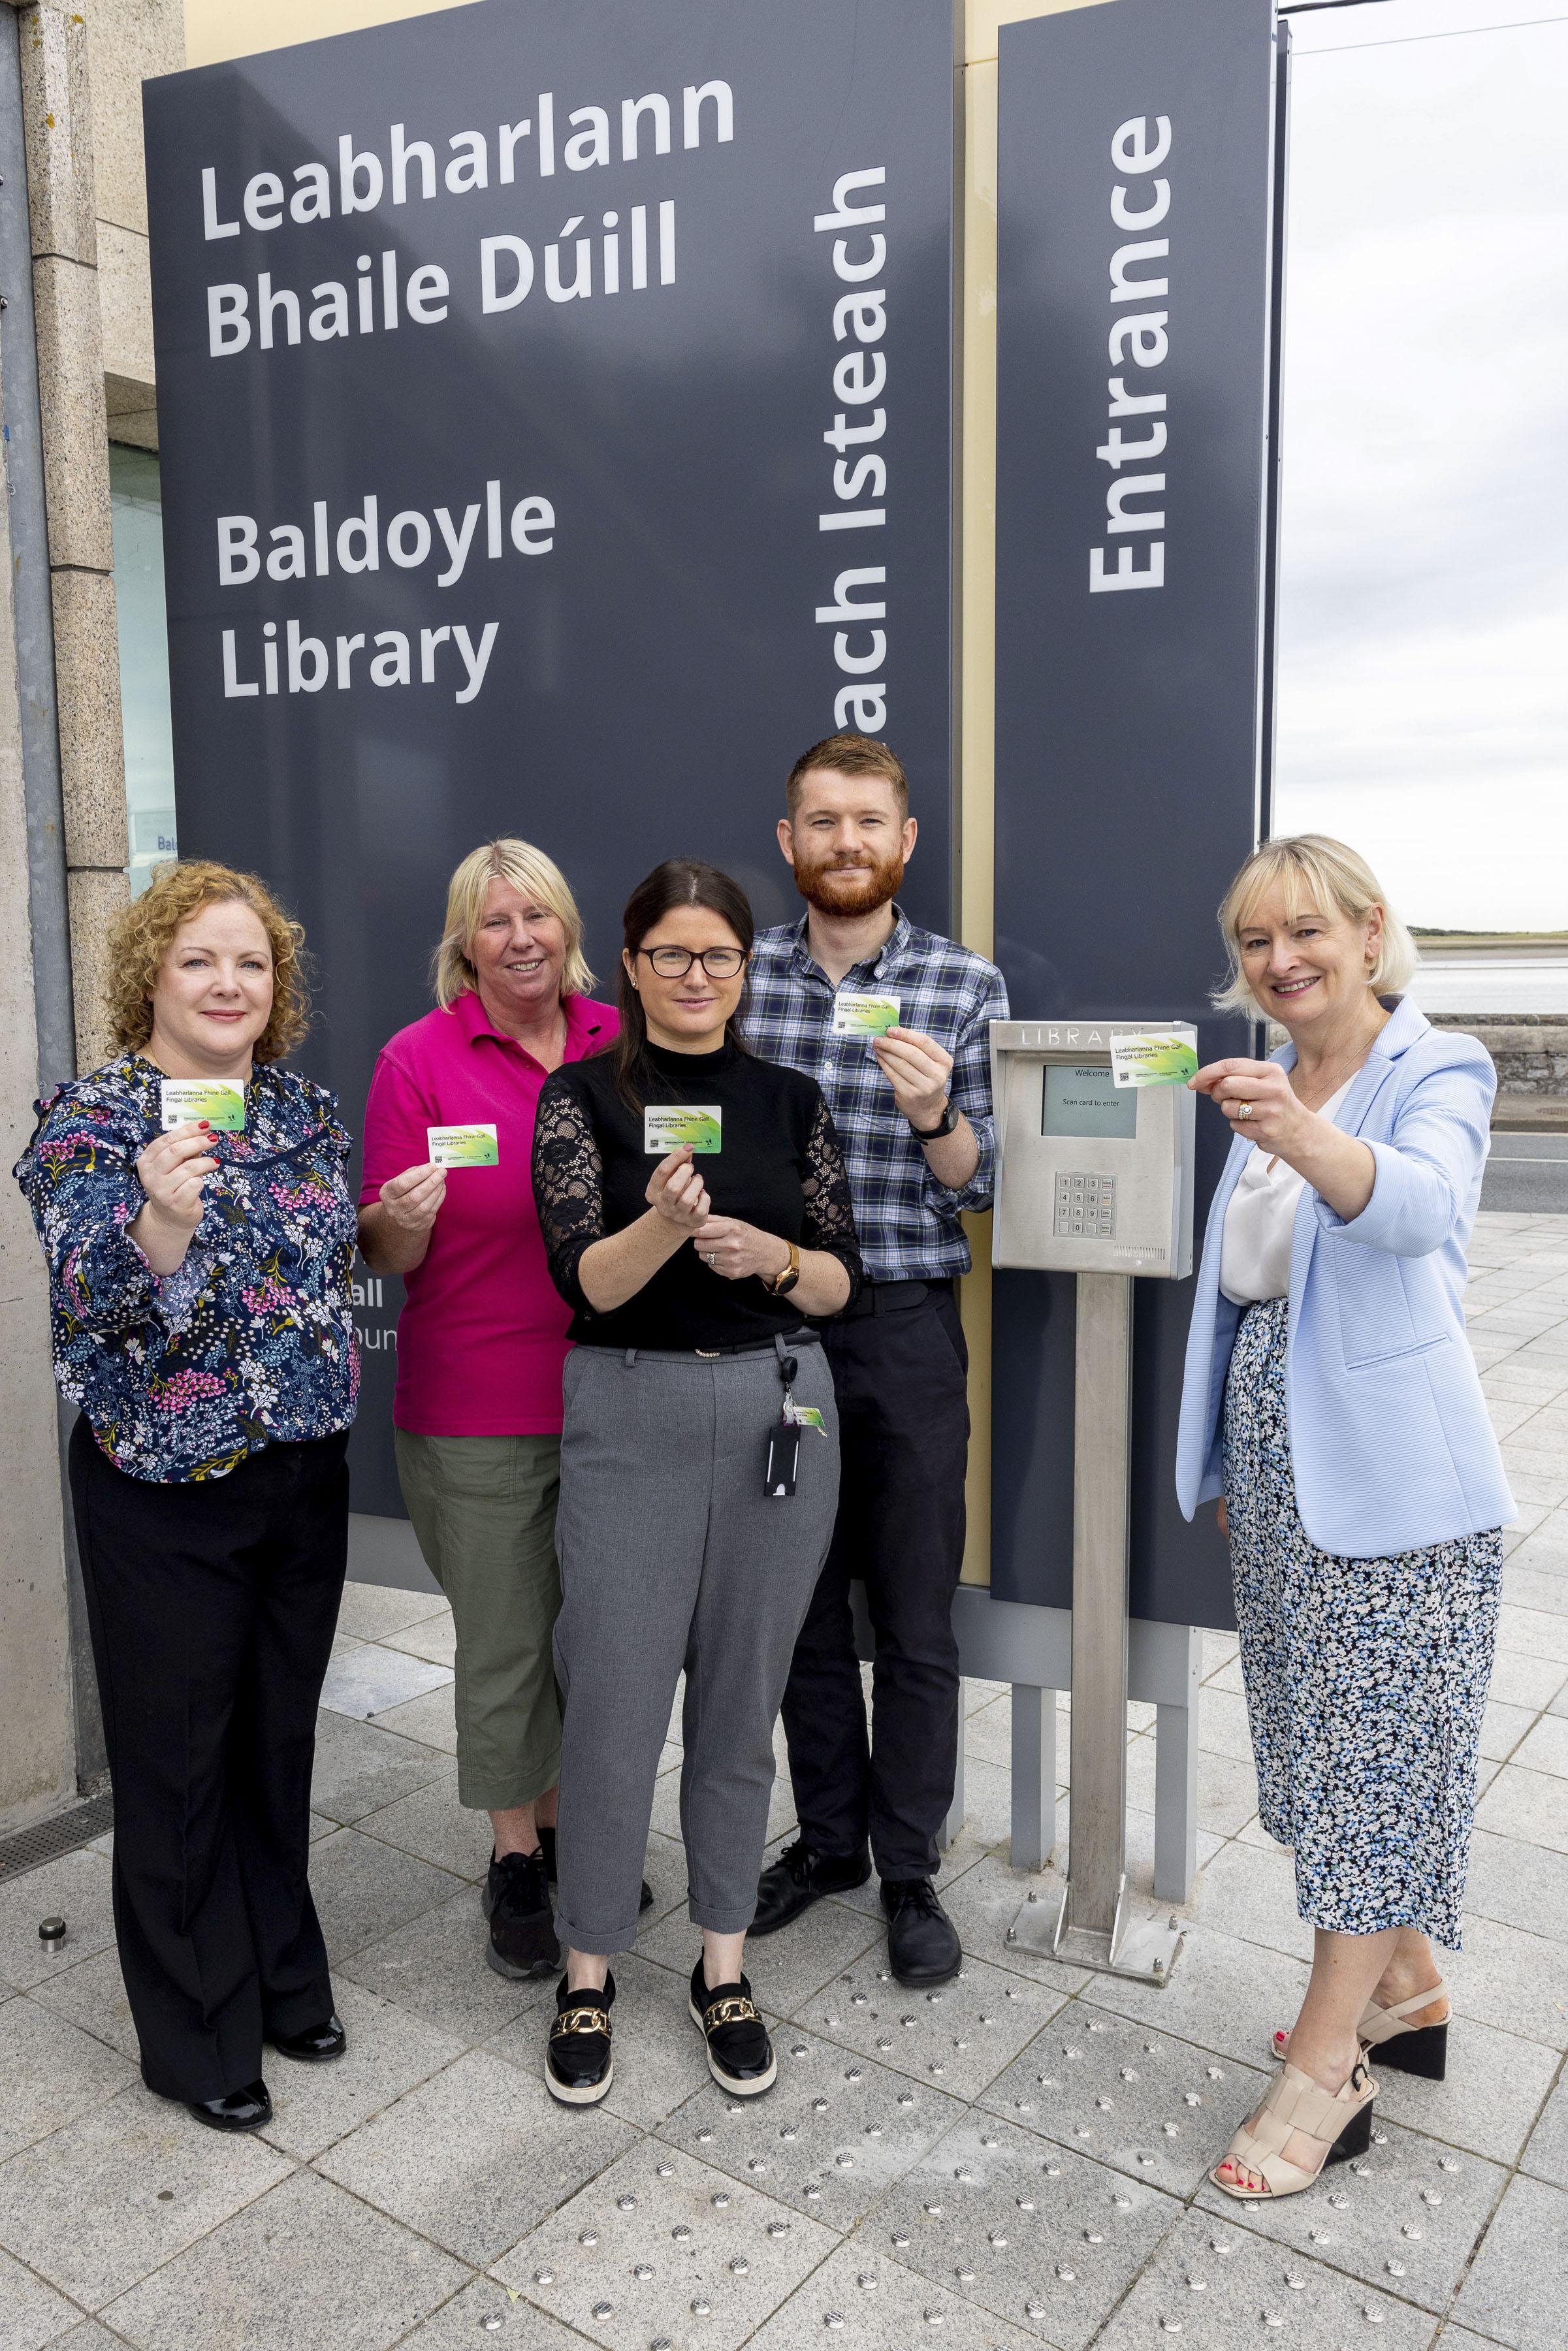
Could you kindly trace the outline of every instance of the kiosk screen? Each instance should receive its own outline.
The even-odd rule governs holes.
[[[1044,1067],[1041,1134],[1045,1136],[1132,1140],[1135,1135],[1138,1093],[1136,1088],[1116,1088],[1109,1064],[1076,1065],[1048,1062]]]

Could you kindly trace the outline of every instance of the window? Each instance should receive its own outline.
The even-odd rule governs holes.
[[[130,857],[128,871],[132,896],[146,887],[154,864],[177,854],[162,547],[160,465],[156,453],[111,443],[110,449],[113,544]]]

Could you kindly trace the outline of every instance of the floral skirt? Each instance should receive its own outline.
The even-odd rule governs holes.
[[[1476,1791],[1479,1733],[1492,1666],[1501,1568],[1500,1529],[1389,1558],[1350,1559],[1326,1554],[1310,1543],[1298,1516],[1286,1421],[1287,1301],[1254,1304],[1242,1316],[1229,1368],[1224,1410],[1224,1475],[1242,1667],[1264,1829],[1294,1852],[1299,1915],[1316,1927],[1354,1934],[1409,1925],[1457,1950]]]

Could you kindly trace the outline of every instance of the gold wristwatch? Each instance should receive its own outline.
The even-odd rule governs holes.
[[[787,1242],[789,1254],[788,1265],[767,1284],[769,1292],[776,1297],[782,1297],[794,1288],[799,1280],[800,1270],[800,1249],[794,1242]]]

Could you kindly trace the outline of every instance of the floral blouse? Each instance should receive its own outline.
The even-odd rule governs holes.
[[[160,1278],[125,1231],[145,1202],[135,1162],[161,1130],[161,1071],[142,1056],[127,1053],[38,1103],[39,1123],[16,1170],[49,1261],[53,1360],[59,1387],[85,1414],[103,1451],[122,1471],[145,1481],[174,1483],[222,1476],[267,1443],[316,1439],[350,1426],[360,1377],[350,1291],[357,1221],[342,1173],[351,1147],[330,1092],[287,1069],[258,1064],[246,1089],[245,1130],[214,1132],[203,1217],[179,1270]]]

